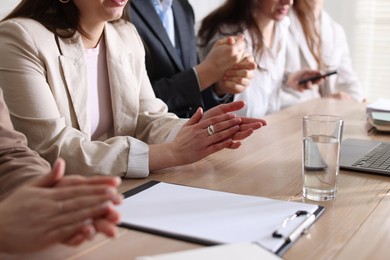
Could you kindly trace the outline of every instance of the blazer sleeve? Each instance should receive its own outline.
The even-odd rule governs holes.
[[[0,198],[4,197],[9,192],[33,177],[48,173],[50,170],[49,164],[36,153],[28,148],[25,136],[19,132],[15,131],[10,119],[8,110],[4,101],[2,92],[0,88]]]
[[[196,112],[197,108],[202,106],[201,100],[201,96],[197,76],[196,76],[193,68],[183,71],[179,72],[170,77],[166,77],[155,80],[151,82],[156,96],[163,100],[167,104],[169,111],[174,113],[180,117],[185,118],[189,118]]]
[[[122,72],[122,78],[131,78],[133,83],[142,76],[144,83],[130,88],[116,87],[122,91],[114,94],[116,101],[120,103],[115,110],[117,121],[112,137],[100,140],[92,140],[88,131],[80,130],[79,123],[75,118],[75,105],[82,113],[87,113],[85,92],[80,87],[71,89],[74,93],[69,93],[69,89],[65,87],[59,59],[58,48],[55,43],[53,35],[39,24],[31,20],[27,21],[5,21],[0,26],[0,57],[0,82],[4,83],[4,96],[9,108],[15,128],[24,133],[27,137],[30,146],[49,162],[53,162],[58,157],[62,157],[67,163],[66,174],[99,175],[109,175],[136,178],[145,177],[149,174],[148,162],[149,150],[147,143],[162,143],[169,134],[172,127],[178,125],[180,120],[173,116],[166,113],[166,106],[160,101],[155,98],[146,76],[143,63],[134,62],[134,70],[140,67],[138,75],[128,75],[130,71]],[[83,86],[81,81],[83,77],[78,76],[86,71],[73,71],[71,76],[77,86]],[[132,45],[139,46],[138,42],[131,42]],[[118,62],[118,71],[122,65]],[[133,34],[128,29],[126,33]]]

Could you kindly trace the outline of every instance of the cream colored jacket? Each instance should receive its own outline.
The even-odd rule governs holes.
[[[0,23],[0,82],[15,128],[26,135],[30,146],[52,164],[59,155],[67,161],[66,173],[89,175],[99,174],[132,177],[144,177],[148,175],[148,144],[162,143],[171,139],[184,122],[174,115],[167,113],[167,107],[163,102],[155,97],[145,70],[145,52],[138,34],[132,24],[122,21],[105,24],[104,35],[107,52],[108,75],[112,100],[113,124],[111,131],[100,141],[91,141],[90,120],[88,98],[87,75],[83,45],[79,33],[70,39],[58,38],[38,22],[30,19],[18,18]]]

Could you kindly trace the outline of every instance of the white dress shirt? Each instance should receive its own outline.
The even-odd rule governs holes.
[[[234,101],[241,100],[246,101],[246,106],[241,110],[236,112],[236,115],[250,117],[261,117],[265,115],[279,110],[281,102],[280,98],[280,94],[283,81],[285,61],[285,55],[289,22],[288,16],[283,19],[284,20],[275,23],[273,45],[265,48],[261,55],[259,54],[255,54],[252,46],[253,40],[248,30],[244,30],[243,35],[244,33],[246,44],[246,52],[254,55],[255,61],[258,65],[258,68],[254,71],[254,76],[250,84],[244,92],[239,94],[234,95]],[[200,57],[204,59],[216,41],[221,38],[226,37],[226,34],[234,34],[237,28],[233,27],[223,26],[221,30],[224,34],[216,34],[208,44],[200,49]]]
[[[320,87],[323,95],[327,95],[343,91],[351,95],[354,100],[362,101],[363,97],[357,77],[352,67],[347,40],[343,28],[338,24],[323,10],[320,19],[320,28],[322,37],[322,57],[327,71],[338,70],[338,74],[330,76]],[[293,8],[289,13],[291,23],[289,31],[289,44],[287,45],[286,60],[286,72],[294,72],[301,69],[308,68],[318,70],[318,65],[308,46],[302,27]],[[320,97],[318,85],[312,89],[301,92],[290,89],[283,89],[282,94],[282,107],[286,107],[295,104],[311,99]]]

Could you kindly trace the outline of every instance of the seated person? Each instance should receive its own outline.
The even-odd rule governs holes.
[[[199,35],[200,54],[201,58],[206,57],[215,41],[228,35],[244,34],[247,45],[247,52],[254,56],[257,64],[253,79],[247,89],[241,93],[234,95],[234,100],[244,100],[248,105],[242,110],[236,113],[241,116],[260,117],[273,112],[280,110],[281,106],[281,97],[280,93],[283,85],[301,92],[305,88],[310,87],[310,83],[303,85],[298,84],[299,80],[311,76],[318,75],[320,72],[313,70],[301,70],[285,75],[284,71],[285,63],[285,54],[287,42],[287,33],[289,22],[286,16],[293,1],[286,1],[264,0],[265,1],[251,0],[242,1],[238,0],[227,0],[226,2],[203,19],[198,35]]]
[[[122,196],[115,191],[120,182],[120,178],[106,177],[95,177],[87,178],[79,176],[69,176],[63,177],[65,164],[63,160],[59,159],[51,171],[48,163],[27,147],[25,136],[14,130],[0,89],[0,237],[0,253],[22,253],[36,251],[57,243],[75,246],[80,244],[84,241],[92,238],[97,231],[105,234],[110,237],[115,237],[117,232],[116,225],[119,220],[119,215],[112,206],[121,202]]]
[[[323,8],[323,1],[299,0],[295,0],[289,13],[289,17],[291,22],[289,29],[289,42],[286,53],[286,71],[293,71],[304,68],[316,69],[324,72],[336,70],[338,74],[330,76],[320,84],[302,92],[295,91],[292,89],[283,89],[282,107],[286,107],[295,104],[314,98],[327,97],[342,99],[353,99],[357,101],[363,101],[364,99],[357,77],[352,67],[348,44],[345,33],[342,27],[333,20]]]
[[[263,119],[236,117],[231,112],[241,109],[245,102],[234,102],[218,106],[204,113],[200,107],[189,120],[178,118],[173,114],[167,112],[167,107],[161,100],[156,98],[146,73],[143,43],[133,25],[121,17],[127,1],[105,3],[77,0],[23,0],[0,24],[0,81],[3,85],[4,94],[15,128],[26,135],[30,146],[52,164],[59,156],[72,163],[67,166],[66,173],[78,173],[88,175],[110,175],[131,178],[139,178],[148,176],[149,172],[168,167],[192,163],[224,148],[235,149],[240,146],[240,142],[266,123]]]
[[[231,94],[239,93],[245,90],[249,83],[256,65],[252,58],[241,59],[245,50],[245,43],[242,37],[229,37],[218,42],[203,61],[199,62],[197,53],[196,38],[194,30],[194,12],[188,0],[133,0],[128,11],[130,16],[146,47],[146,69],[154,91],[157,97],[163,100],[167,105],[169,111],[174,113],[180,117],[191,117],[196,111],[197,107],[203,106],[207,109],[230,100]]]

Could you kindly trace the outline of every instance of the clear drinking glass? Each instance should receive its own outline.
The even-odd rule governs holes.
[[[340,116],[324,115],[308,115],[303,118],[303,148],[302,165],[303,187],[303,196],[308,199],[317,201],[330,200],[336,198],[337,188],[337,181],[339,170],[339,165],[340,145],[342,137],[343,124],[343,120]]]

